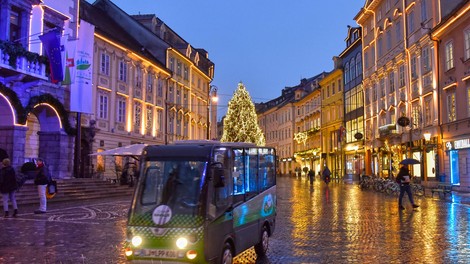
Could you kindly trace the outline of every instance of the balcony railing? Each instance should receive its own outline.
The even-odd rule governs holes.
[[[37,54],[25,51],[13,53],[12,51],[8,52],[8,49],[5,43],[1,43],[4,44],[0,46],[0,68],[25,74],[32,77],[47,80],[49,76],[46,76],[46,63],[44,57],[40,56]]]

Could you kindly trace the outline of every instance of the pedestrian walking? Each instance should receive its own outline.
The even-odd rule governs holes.
[[[410,181],[411,183],[411,178],[408,167],[407,166],[402,164],[400,168],[396,179],[397,181],[400,185],[399,206],[400,211],[405,209],[402,202],[405,192],[407,193],[409,200],[412,205],[413,208],[418,208],[419,206],[415,204],[413,198],[411,190]]]
[[[2,162],[3,166],[0,170],[0,191],[2,194],[4,213],[4,217],[9,217],[9,206],[8,201],[10,200],[13,210],[13,217],[16,217],[18,213],[18,209],[16,199],[16,192],[18,188],[15,171],[11,165],[11,161],[6,157]]]
[[[309,179],[310,181],[310,185],[313,185],[315,174],[315,173],[311,168],[308,173]]]
[[[34,211],[35,214],[42,214],[47,212],[47,205],[46,190],[47,186],[50,181],[50,176],[46,166],[44,162],[44,160],[40,158],[36,160],[37,168],[37,173],[34,180],[34,184],[38,186],[37,187],[39,198],[39,209]]]

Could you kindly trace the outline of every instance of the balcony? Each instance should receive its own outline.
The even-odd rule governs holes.
[[[46,68],[47,58],[46,58],[35,53],[29,52],[20,46],[16,46],[7,42],[0,42],[0,76],[1,76],[7,79],[12,79],[16,81],[20,81],[27,82],[41,79],[42,80],[48,80],[48,76],[46,74]]]

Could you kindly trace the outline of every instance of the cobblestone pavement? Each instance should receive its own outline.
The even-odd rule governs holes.
[[[399,263],[470,263],[470,195],[456,195],[452,198],[414,197],[421,208],[413,210],[407,199],[405,204],[406,210],[398,211],[397,197],[371,191],[361,191],[355,184],[331,182],[328,186],[317,180],[312,188],[306,181],[292,178],[278,178],[278,213],[276,230],[270,241],[270,247],[267,258],[257,260],[253,249],[247,250],[236,258],[235,263]],[[109,201],[91,201],[51,205],[47,214],[35,215],[31,213],[35,208],[20,208],[19,218],[0,218],[0,263],[126,263],[122,253],[122,245],[125,234],[125,223],[129,202],[127,198]]]

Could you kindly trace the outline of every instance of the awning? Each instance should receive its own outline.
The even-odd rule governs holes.
[[[148,144],[133,144],[128,146],[120,147],[100,152],[90,154],[90,156],[99,156],[97,155],[104,156],[132,156],[136,157],[141,155],[143,150]]]

